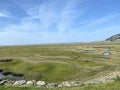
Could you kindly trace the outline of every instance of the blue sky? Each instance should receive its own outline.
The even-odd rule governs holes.
[[[112,35],[119,33],[120,33],[120,0],[0,0],[0,45],[9,45],[30,44],[34,44],[55,43],[61,43],[80,42],[84,42],[101,41],[107,38]]]

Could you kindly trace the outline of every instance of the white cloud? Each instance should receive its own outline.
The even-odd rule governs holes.
[[[72,1],[68,1],[64,2],[64,5],[62,5],[59,7],[58,7],[60,2],[58,3],[59,2],[43,3],[41,5],[29,8],[26,9],[26,11],[28,14],[30,16],[24,19],[25,23],[27,21],[32,22],[37,21],[38,25],[39,23],[40,30],[47,31],[51,30],[51,27],[53,31],[56,30],[54,31],[62,32],[67,31],[72,28],[73,25],[74,27],[75,21],[76,19],[81,16],[87,11],[85,10],[79,9],[79,10],[76,8],[78,3],[77,4],[76,0],[70,0]],[[62,0],[64,1],[66,0]]]
[[[0,17],[6,17],[6,14],[0,12]]]
[[[56,23],[58,19],[56,18],[58,18],[58,14],[56,10],[54,9],[52,5],[47,5],[43,3],[42,5],[30,8],[29,8],[25,11],[28,13],[29,17],[25,18],[23,18],[25,19],[21,21],[27,22],[25,21],[33,23],[36,22],[37,25],[38,23],[40,30],[48,31],[55,23]]]
[[[9,13],[10,12],[4,11],[0,11],[0,17],[11,17]]]
[[[75,22],[76,18],[77,18],[85,14],[86,10],[83,10],[79,8],[79,9],[76,8],[78,3],[77,4],[76,0],[72,0],[67,3],[66,4],[63,10],[60,14],[59,21],[57,23],[57,28],[59,32],[69,31],[69,30],[73,28],[76,23],[77,25],[77,22]],[[81,3],[78,4],[81,5]]]

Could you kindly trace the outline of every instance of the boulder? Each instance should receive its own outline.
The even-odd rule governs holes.
[[[62,82],[62,85],[66,87],[70,87],[71,86],[70,82],[66,81],[67,82]]]
[[[8,85],[9,86],[13,85],[14,81],[8,81],[4,83],[4,85]]]
[[[38,86],[45,86],[46,85],[45,81],[39,81],[35,84]]]
[[[58,88],[60,88],[64,86],[62,84],[58,84]]]
[[[58,87],[58,84],[56,83],[50,83],[46,85],[46,88],[54,88]]]
[[[26,84],[28,86],[33,86],[34,84],[34,82],[32,81],[27,81]]]
[[[2,80],[0,83],[0,85],[3,85],[7,82],[9,81],[7,80]]]
[[[70,82],[69,82],[71,86],[77,86],[81,84],[77,81],[72,81]]]
[[[12,85],[18,85],[19,86],[20,85],[24,85],[26,82],[26,80],[21,80],[17,81],[14,81],[16,82]]]

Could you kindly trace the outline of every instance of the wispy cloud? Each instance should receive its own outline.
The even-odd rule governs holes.
[[[22,31],[33,30],[32,28],[34,28],[34,32],[36,30],[47,32],[46,31],[50,32],[53,31],[58,32],[62,32],[72,30],[74,29],[74,25],[78,22],[76,22],[77,18],[79,18],[83,15],[85,14],[86,10],[87,9],[78,8],[80,9],[76,8],[79,7],[77,6],[83,3],[82,1],[78,4],[77,0],[69,0],[71,1],[62,0],[66,2],[65,3],[61,3],[63,4],[59,7],[58,8],[60,1],[54,2],[44,3],[44,2],[39,5],[33,7],[25,8],[24,9],[29,16],[25,17],[26,18],[21,19],[21,22],[17,24],[13,25],[9,25],[9,26],[4,28],[4,30],[8,30],[6,29],[8,28],[12,30],[18,30]]]
[[[82,4],[82,1],[78,4],[77,0],[73,0],[69,1],[63,0],[64,4],[63,6],[63,4],[59,7],[58,7],[60,3],[61,2],[48,3],[50,4],[46,3],[43,3],[39,6],[35,6],[37,7],[30,8],[26,10],[27,12],[27,13],[31,16],[27,18],[24,20],[28,19],[27,20],[33,21],[37,20],[39,24],[42,29],[42,30],[47,31],[51,30],[52,27],[53,32],[55,28],[55,31],[62,32],[66,31],[70,29],[72,29],[75,24],[76,19],[81,17],[81,16],[85,14],[86,10],[86,9],[79,8],[78,10],[77,6]]]
[[[0,11],[0,17],[11,17],[9,13],[5,11]]]
[[[63,32],[67,30],[67,31],[73,28],[75,24],[76,19],[82,17],[80,16],[84,15],[86,10],[78,9],[77,10],[77,6],[78,2],[77,4],[76,0],[72,0],[67,3],[66,4],[63,10],[60,14],[58,23],[57,24],[57,28],[59,32]],[[81,5],[81,3],[78,4]]]
[[[115,14],[112,14],[99,18],[95,20],[92,20],[91,22],[91,20],[87,22],[85,26],[84,25],[85,28],[90,27],[91,27],[103,24],[109,22],[110,22],[111,19],[115,18],[120,15],[119,13]]]

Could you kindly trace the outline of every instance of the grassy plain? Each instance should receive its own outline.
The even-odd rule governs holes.
[[[120,70],[120,43],[104,42],[99,42],[97,43],[84,43],[64,44],[57,44],[39,45],[11,46],[1,46],[0,49],[0,58],[12,58],[13,60],[14,61],[6,62],[0,62],[0,69],[3,69],[5,73],[6,72],[10,72],[19,73],[25,74],[24,75],[23,79],[30,80],[43,80],[47,82],[53,82],[70,81],[77,80],[81,82],[96,78],[97,77],[108,74],[108,73]],[[112,54],[109,56],[103,56],[102,53],[108,51]],[[76,86],[76,89],[67,89],[67,88],[64,90],[79,90]],[[24,89],[14,89],[17,90],[28,90],[23,88]],[[102,89],[91,89],[94,90],[102,90]],[[100,85],[95,85],[95,88],[96,88]],[[85,88],[89,87],[89,85],[84,87],[83,88]],[[82,87],[78,87],[80,88],[81,88],[80,90],[83,90]],[[104,86],[106,87],[107,85],[106,83]],[[100,86],[102,88],[102,85],[101,83]],[[83,89],[86,90],[91,90],[89,89]],[[117,85],[117,81],[115,84],[116,85]],[[12,89],[7,89],[10,90],[14,90]],[[110,84],[111,86],[109,87],[112,87],[112,85]],[[60,89],[63,90],[65,89]],[[113,85],[114,86],[114,82]]]

